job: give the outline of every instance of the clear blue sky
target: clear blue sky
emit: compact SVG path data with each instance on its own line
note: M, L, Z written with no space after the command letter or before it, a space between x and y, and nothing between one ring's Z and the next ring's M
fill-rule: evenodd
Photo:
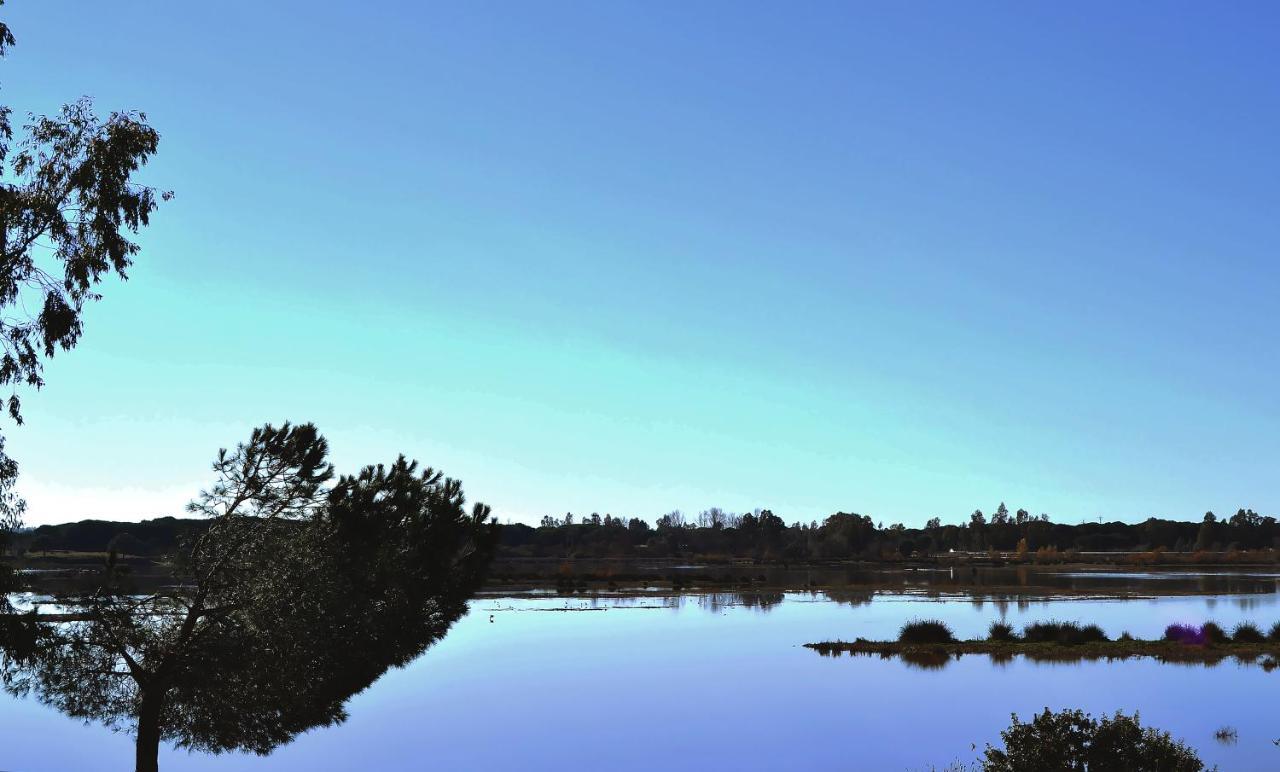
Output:
M314 420L330 439L341 470L408 453L464 479L468 492L511 520L593 511L653 517L671 509L770 507L791 522L854 510L887 522L959 518L1002 501L1065 521L1280 509L1280 363L1274 305L1280 293L1279 13L1268 3L725 3L111 2L11 0L3 10L19 41L0 69L4 103L42 113L85 93L102 109L143 108L164 139L145 180L177 193L157 214L129 283L107 285L79 348L49 366L47 389L26 396L27 425L6 431L34 522L172 514L205 483L212 454L265 420Z

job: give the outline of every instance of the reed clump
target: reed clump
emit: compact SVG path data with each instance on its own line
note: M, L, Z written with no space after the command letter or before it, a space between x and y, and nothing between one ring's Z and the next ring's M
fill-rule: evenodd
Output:
M918 644L945 643L952 643L956 641L953 632L946 623L936 620L914 620L904 624L900 629L898 639L899 643Z

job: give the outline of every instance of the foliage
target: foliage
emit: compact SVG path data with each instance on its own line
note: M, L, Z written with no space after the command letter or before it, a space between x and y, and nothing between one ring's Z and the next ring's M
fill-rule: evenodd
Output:
M1034 623L1026 626L1023 631L1022 637L1024 641L1031 643L1049 642L1070 645L1074 645L1107 641L1108 639L1103 630L1096 624L1081 625L1076 622L1047 621Z
M1201 633L1203 638L1207 643L1216 644L1220 644L1228 641L1228 637L1225 631L1215 622L1210 621L1205 623L1201 627Z
M242 749L264 754L307 729L343 721L345 700L370 685L388 668L406 664L439 639L465 611L465 603L481 582L497 535L487 507L477 504L467 513L460 483L400 457L392 465L368 467L327 487L333 477L325 440L311 424L262 427L232 453L221 450L214 464L215 483L192 503L191 510L209 518L208 526L179 553L177 585L143 598L129 592L127 578L111 564L93 591L59 599L84 619L69 623L28 621L37 644L34 653L19 656L10 648L4 661L4 682L12 692L31 693L70 716L137 730L137 769L155 770L158 744L162 737L183 747L216 752Z
M1005 748L998 749L988 745L984 757L983 769L989 772L1180 772L1197 772L1205 767L1193 750L1167 733L1140 724L1138 715L1127 716L1119 712L1097 720L1078 710L1064 710L1055 714L1047 708L1028 723L1022 723L1014 714L1011 726L1001 733Z
M1234 642L1241 643L1259 643L1264 642L1265 638L1261 631L1255 624L1247 622L1242 622L1233 629L1231 637Z
M87 98L66 106L57 117L32 117L16 144L10 106L0 105L0 385L11 387L5 405L12 420L22 423L18 386L42 387L44 360L75 346L83 330L82 313L86 304L99 298L95 287L112 273L124 278L139 247L126 236L146 225L162 194L133 182L132 177L156 151L159 138L142 113L116 112L105 120L97 119ZM19 466L5 451L4 437L0 437L0 557L4 552L26 506L14 489ZM12 571L0 564L0 613L9 610L3 596L14 584ZM8 26L0 21L0 57L14 44L16 39Z
M1017 636L1014 632L1013 628L1010 624L1000 621L994 621L989 625L988 638L993 641L1000 641L1005 642L1017 640Z
M942 643L950 643L956 640L952 631L944 622L933 620L914 620L904 624L900 629L898 637L899 642L917 644Z
M1280 641L1280 622L1275 622L1269 630L1267 636L1269 641Z

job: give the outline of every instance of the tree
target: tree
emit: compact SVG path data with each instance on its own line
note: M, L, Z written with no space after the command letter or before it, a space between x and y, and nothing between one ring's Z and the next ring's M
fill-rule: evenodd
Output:
M1217 521L1216 515L1211 511L1205 514L1196 538L1195 548L1197 551L1210 549L1213 545Z
M390 667L404 665L446 634L481 581L497 539L497 527L482 504L466 512L460 483L400 457L388 467L371 466L326 488L333 476L324 439L311 424L262 427L233 452L220 451L214 465L215 483L189 506L210 523L180 554L177 585L143 597L130 592L126 575L109 565L98 588L59 600L73 610L75 621L58 623L30 615L22 618L27 637L11 633L4 642L3 679L10 692L29 693L73 717L136 729L136 771L157 771L160 740L211 753L240 749L265 754L305 730L343 721L345 700L367 687Z
M12 389L5 405L12 420L22 423L18 386L42 387L44 360L75 346L82 332L82 311L86 303L98 299L97 284L114 273L123 279L139 247L126 236L146 225L159 200L171 196L131 182L133 174L156 152L159 138L142 113L116 112L103 122L94 115L90 101L84 98L63 108L59 116L33 118L15 146L10 106L0 106L0 384ZM24 504L14 489L19 466L4 450L4 437L0 435L0 555L20 522ZM8 26L0 21L0 57L16 42ZM0 607L13 578L8 569L0 565Z
M1047 709L1028 723L1021 723L1014 714L1011 726L1000 734L1006 746L1003 750L987 745L982 768L987 772L1126 772L1138 770L1169 772L1197 772L1205 767L1191 748L1164 732L1148 727L1142 727L1136 713L1131 717L1118 712L1113 717L1103 716L1100 721L1078 710L1065 710L1054 714Z

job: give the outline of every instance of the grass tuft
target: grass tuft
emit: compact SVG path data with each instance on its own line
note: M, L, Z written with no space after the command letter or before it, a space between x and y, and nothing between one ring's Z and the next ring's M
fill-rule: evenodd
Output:
M1018 639L1011 625L1005 622L999 621L993 621L990 625L988 635L989 640L1004 642L1010 642Z
M944 622L933 620L914 620L904 624L899 631L898 641L902 643L918 644L931 643L951 643L956 640L952 631Z
M1262 643L1265 639L1263 634L1257 626L1248 622L1242 622L1235 627L1232 632L1232 640L1237 643Z
M1096 623L1083 626L1076 622L1047 621L1034 623L1024 628L1022 637L1024 641L1034 643L1055 643L1069 645L1102 642L1109 640L1102 629Z

